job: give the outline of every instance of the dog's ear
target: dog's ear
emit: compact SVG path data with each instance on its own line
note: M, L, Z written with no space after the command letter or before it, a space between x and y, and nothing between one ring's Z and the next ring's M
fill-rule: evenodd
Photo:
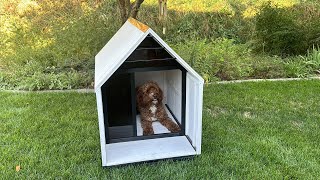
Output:
M136 93L136 99L138 106L140 106L144 107L148 104L147 97L149 97L145 95L144 90L145 87L143 86L139 86L141 87L137 88Z
M158 85L159 96L160 97L158 97L160 102L162 102L163 98L163 92L159 86Z
M136 99L138 106L141 106L143 103L143 93L140 87L137 87L136 90Z

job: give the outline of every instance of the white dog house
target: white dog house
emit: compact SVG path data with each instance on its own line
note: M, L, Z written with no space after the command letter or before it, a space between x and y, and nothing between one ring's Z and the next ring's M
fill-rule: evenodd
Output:
M184 157L196 155L201 153L202 100L203 92L203 79L152 30L147 26L134 19L130 18L118 31L95 57L95 86L99 123L102 161L102 166L109 166L171 158ZM164 94L163 102L167 109L168 115L180 126L181 131L177 133L171 133L158 122L153 123L154 135L147 136L143 136L139 115L136 109L136 101L135 88L140 85L151 80L158 83Z

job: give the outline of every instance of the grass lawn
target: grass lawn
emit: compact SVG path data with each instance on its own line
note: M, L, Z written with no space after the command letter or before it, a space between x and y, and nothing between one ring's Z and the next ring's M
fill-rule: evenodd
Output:
M182 161L162 161L150 164L137 164L120 167L106 168L101 167L98 125L95 98L95 94L63 93L22 93L0 92L0 179L41 179L45 178L72 179L141 179L145 178L150 179L170 178L174 179L223 178L239 178L258 179L262 178L291 179L314 179L320 177L320 81L310 80L308 81L273 82L262 82L231 84L215 84L205 87L204 99L202 155L195 158ZM16 165L21 165L21 170L17 173L15 169Z

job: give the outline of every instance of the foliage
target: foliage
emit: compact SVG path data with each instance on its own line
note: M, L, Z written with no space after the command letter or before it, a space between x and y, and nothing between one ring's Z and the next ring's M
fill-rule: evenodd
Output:
M80 63L89 60L93 60L92 55L97 52L100 48L112 35L112 29L117 27L106 25L114 22L114 17L107 17L101 13L96 13L95 9L100 8L100 4L89 3L71 2L67 0L61 1L42 1L38 3L30 1L37 5L37 9L28 10L19 6L24 3L15 0L11 0L1 17L1 30L0 37L5 40L0 51L0 64L7 65L18 64L23 65L30 61L36 61L45 63L45 66L51 65L56 66L66 63L71 59ZM109 11L114 10L108 6L102 7ZM95 31L95 35L91 34Z
M320 31L319 26L320 21L319 19L320 15L320 11L312 8L317 8L314 6L309 4L308 8L304 7L306 5L300 5L303 7L285 8L280 8L274 5L273 6L270 2L262 6L260 11L256 17L256 43L255 43L257 50L265 52L275 55L285 56L292 55L303 55L306 53L307 49L315 45L319 44Z
M180 161L167 160L151 163L143 163L105 169L101 167L101 160L99 134L95 97L93 93L88 94L70 93L41 93L37 92L17 93L0 92L0 130L1 147L0 152L0 170L2 179L147 179L218 179L317 179L320 175L320 167L319 163L320 151L319 130L320 126L319 103L320 81L313 81L270 82L241 83L233 84L214 84L204 87L204 94L202 144L202 154L194 158ZM20 172L14 171L17 165L21 166Z
M319 48L312 47L314 48L310 51L309 50L306 56L298 56L290 58L288 58L285 62L286 76L289 77L306 77L310 75L311 74L320 74L320 52Z
M277 56L259 55L254 55L251 50L250 46L245 44L238 44L234 41L229 39L218 39L213 41L207 40L190 41L185 43L181 43L173 45L174 49L204 78L206 82L210 82L218 80L229 80L253 78L260 78L265 79L272 78L295 77L306 77L315 75L320 73L319 58L320 56L319 49L315 48L309 51L305 57L300 55L283 58Z
M251 58L253 59L252 68L253 69L251 74L250 77L253 78L264 79L281 78L286 77L286 72L285 65L283 61L280 57L274 56L273 57L260 55L260 56L255 55Z
M93 70L88 70L84 71L84 70L79 71L72 68L68 68L62 69L54 66L42 67L42 64L39 64L39 62L30 62L23 66L15 66L11 69L10 73L0 74L0 81L2 82L0 85L0 89L7 89L30 90L57 89L65 89L82 88L93 87L93 81L92 83L93 75Z
M318 47L314 47L310 50L308 50L307 56L300 56L301 60L302 58L304 62L305 61L307 65L314 69L319 73L320 69L320 48Z
M302 60L299 58L291 58L286 61L285 62L285 67L286 77L296 77L300 78L307 77L310 73L311 69L307 67L304 61L300 61Z
M204 78L208 82L214 80L213 77L216 77L223 80L228 80L237 79L242 77L248 77L251 71L250 64L252 59L250 57L250 49L245 45L240 44L236 45L233 40L223 38L213 41L207 40L191 41L175 46L179 54L181 54L184 59L189 60L189 64L195 68Z
M281 55L284 56L292 54L300 54L306 51L305 45L303 45L305 37L300 27L296 24L294 15L290 11L286 9L274 7L269 3L262 7L261 11L256 17L256 34L258 41L257 43L260 44L262 51L277 55Z
M25 4L16 0L11 0L0 6L4 13L0 15L0 39L3 39L0 51L0 88L9 88L33 90L46 89L64 89L88 87L92 87L93 81L94 55L99 51L118 28L120 24L116 16L109 16L118 12L112 7L117 5L112 1L104 4L92 1L86 2L62 0L64 1L49 1L47 0L39 2L31 1ZM21 4L25 5L22 8Z
M96 0L82 1L64 0L58 1L44 0L40 1L32 0L8 0L0 2L0 88L4 89L61 89L91 87L93 83L94 57L97 53L121 26L120 14L117 0L104 1ZM184 58L191 63L189 59L194 57L194 65L197 70L208 82L220 79L234 79L283 77L287 76L284 71L296 71L294 67L299 64L302 58L290 61L283 57L283 61L289 65L282 64L280 58L263 54L262 41L256 33L255 15L261 16L260 8L265 0L248 1L244 0L237 0L227 1L223 0L205 1L198 0L194 1L176 0L168 3L168 15L166 23L167 33L162 35L162 24L158 19L158 0L150 0L143 3L140 9L138 19L153 28L165 41L174 46L178 53L182 53ZM282 54L295 54L299 52L304 58L308 48L311 50L313 44L319 44L320 26L320 12L317 3L311 2L300 2L293 0L286 1L272 0L269 9L276 9L271 13L285 15L272 17L276 24L283 26L281 32L273 31L277 37L285 39L278 42L275 38L271 41L275 45L264 50ZM304 40L300 43L297 51L297 37L302 32ZM302 73L289 73L290 77L297 76ZM314 73L315 69L312 69L306 73ZM251 51L252 48L261 51ZM282 52L281 45L286 52Z
M306 39L305 39L307 46L308 49L312 49L315 46L319 46L320 44L320 7L319 3L314 3L311 2L307 3L303 3L298 6L294 9L294 13L297 14L296 19L297 17L298 24L301 29L302 29Z

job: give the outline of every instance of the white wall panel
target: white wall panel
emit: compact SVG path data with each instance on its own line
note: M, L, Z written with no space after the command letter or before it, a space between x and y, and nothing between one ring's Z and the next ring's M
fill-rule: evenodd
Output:
M173 113L176 117L179 122L181 123L181 113L182 89L182 72L179 70L169 70L171 71L166 71L166 78L167 92L166 90L167 96L167 103Z

